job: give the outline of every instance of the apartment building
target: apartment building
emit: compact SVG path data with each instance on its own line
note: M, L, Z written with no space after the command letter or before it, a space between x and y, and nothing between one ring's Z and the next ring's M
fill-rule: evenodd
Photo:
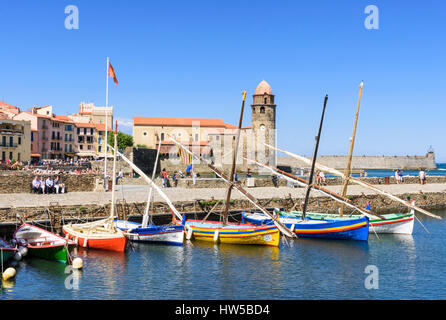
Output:
M26 161L30 160L31 143L30 139L31 125L29 121L21 121L9 119L3 116L0 120L0 159L3 163L7 160Z

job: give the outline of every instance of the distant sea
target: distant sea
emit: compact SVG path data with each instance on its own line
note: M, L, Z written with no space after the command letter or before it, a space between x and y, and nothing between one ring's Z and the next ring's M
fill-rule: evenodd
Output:
M394 176L394 170L366 170L367 172L367 176L370 177L387 177ZM437 170L426 170L426 174L429 176L446 176L446 163L437 163ZM418 176L419 171L417 170L412 170L404 171L403 169L403 176ZM358 174L352 174L353 177L360 177L360 176L359 172ZM332 175L326 174L326 177L332 178L333 177L337 177Z

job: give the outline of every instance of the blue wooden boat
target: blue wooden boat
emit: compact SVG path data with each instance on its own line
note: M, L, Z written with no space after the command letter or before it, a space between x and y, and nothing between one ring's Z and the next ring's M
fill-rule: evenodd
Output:
M147 227L144 227L139 223L128 221L115 219L115 226L119 229L123 231L125 236L131 241L140 242L149 242L162 244L177 245L181 246L183 244L184 234L184 225L177 224L177 225L160 226L158 225L148 224Z
M366 217L355 218L342 220L329 219L329 218L320 219L306 218L303 220L299 217L285 216L278 219L299 237L308 238L337 239L342 240L356 240L367 241L369 232L369 219ZM247 222L258 225L269 225L273 224L272 219L262 213L255 212L255 213L242 212L242 219Z

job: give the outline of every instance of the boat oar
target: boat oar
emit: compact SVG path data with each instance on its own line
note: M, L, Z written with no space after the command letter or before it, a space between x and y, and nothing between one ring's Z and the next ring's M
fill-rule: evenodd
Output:
M200 156L193 153L181 143L175 140L172 136L168 134L169 138L178 146L195 158L207 164L208 167L227 183L231 184L233 188L237 189L243 196L247 198L249 202L250 202L265 214L271 218L278 229L285 235L291 238L296 238L297 236L287 228L284 224L280 222L279 217L275 217L269 212L259 203L257 199L250 194L240 186L231 181L222 171L218 169Z
M441 217L419 207L409 203L393 195L367 183L356 178L350 177L349 180L357 184L381 194L386 196L396 201L401 203L410 208L412 208L417 211L424 214L437 219L442 219ZM290 156L307 164L312 163L306 158L281 149L264 143L268 147L286 154ZM335 169L316 163L316 167L320 170L336 175L345 179L345 175L339 171Z

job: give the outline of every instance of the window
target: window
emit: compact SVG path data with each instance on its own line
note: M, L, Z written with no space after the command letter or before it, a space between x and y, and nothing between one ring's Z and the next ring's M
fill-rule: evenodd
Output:
M264 104L265 104L269 103L267 101L267 97L265 97L264 100Z
M6 136L3 136L2 139L2 146L6 146Z
M219 140L220 136L218 134L216 137L216 140Z
M21 154L19 153L18 152L17 161L22 161L20 160L21 158Z
M262 106L260 109L260 113L263 114L265 113L265 107Z
M89 150L91 150L91 145L88 145L87 148Z
M6 156L4 150L2 153L2 161L3 161L7 160L5 158Z
M197 134L195 134L195 141L198 141L199 135Z
M79 145L79 149L82 150L83 150L83 145Z
M34 139L34 135L32 131L31 133L31 140L33 143Z
M98 148L98 152L101 152L102 148L102 146L99 146Z
M161 141L164 141L164 133L161 133Z
M252 107L252 113L255 113L255 107Z
M143 133L143 136L147 136L147 132L145 130Z
M65 152L68 152L68 146L66 143L64 148L65 150Z
M99 137L98 140L98 144L102 144L102 138Z
M11 152L9 152L9 160L13 160L13 153Z
M65 125L65 131L72 131L72 125Z
M18 145L21 145L21 137L18 137Z
M13 147L13 137L10 137L10 147Z
M84 128L84 135L88 134L87 133L87 128Z
M69 152L72 152L72 145L70 143L69 148Z
M92 127L91 129L90 127L90 134L93 135L93 131L94 132Z

